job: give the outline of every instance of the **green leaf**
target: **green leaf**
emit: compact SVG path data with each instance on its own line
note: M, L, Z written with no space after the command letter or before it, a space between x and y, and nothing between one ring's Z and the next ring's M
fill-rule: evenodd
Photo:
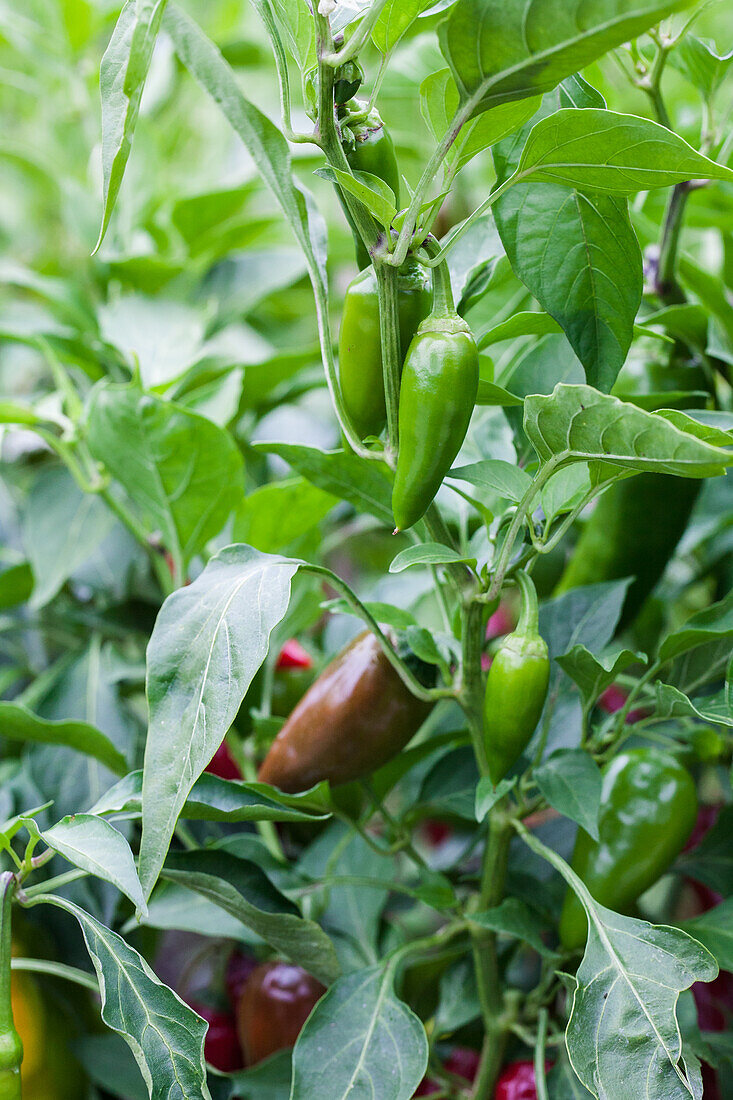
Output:
M267 821L311 822L327 819L330 802L324 785L298 795L288 795L264 784L226 780L205 772L199 778L193 786L181 812L181 817L187 820L202 820L235 823L247 821ZM143 771L131 772L112 787L96 803L89 812L98 815L123 813L127 816L141 812Z
M446 154L446 161L455 173L482 151L498 142L522 126L536 111L540 102L537 97L521 101L501 104L463 125L457 137ZM420 86L420 104L421 112L436 141L441 141L449 129L459 106L458 90L449 69L445 68L429 75Z
M729 73L733 59L733 51L721 56L718 52L714 42L701 39L687 33L670 53L670 63L687 77L709 103L712 99Z
M432 6L434 0L388 0L372 30L372 40L379 51L384 54L390 54L409 28L423 11Z
M538 312L520 311L505 321L493 327L482 334L477 341L480 350L495 343L524 336L537 335L539 336L562 331L561 326L550 316L546 313Z
M709 445L678 429L663 418L584 385L571 385L559 383L550 396L534 395L525 398L524 429L543 464L551 460L557 466L578 461L601 463L600 469L606 473L608 465L639 471L659 472L698 478L718 475L733 462L733 456L725 451Z
M643 280L641 253L624 198L597 193L586 193L549 183L536 183L531 178L514 185L493 207L497 227L514 271L554 321L562 327L572 347L583 364L588 382L605 390L610 389L627 355L633 336L634 322L641 300ZM590 86L570 78L546 98L536 120L562 107L586 108L604 102ZM515 171L533 126L529 122L520 132L493 149L498 183L504 183ZM552 321L545 316L547 331Z
M418 546L409 547L396 555L389 567L389 573L398 573L415 565L441 565L454 563L459 564L467 564L476 567L476 558L464 556L448 547L437 543L425 543Z
M727 898L715 907L700 915L682 923L682 929L705 946L716 959L722 970L733 970L733 898Z
M243 493L243 466L240 453L230 434L206 418L167 401L144 393L134 386L103 384L93 390L88 413L88 443L93 455L105 466L124 489L150 533L159 532L163 546L186 565L222 527Z
M587 467L579 463L562 468L554 473L542 488L540 492L540 502L547 522L551 524L556 517L569 512L581 504L591 488L589 475Z
M683 854L678 860L674 870L700 881L715 891L726 896L733 893L733 847L730 842L731 830L733 826L733 806L727 805L721 811L714 826L691 852Z
M178 590L165 601L158 616L147 651L147 690L150 719L146 746L143 786L143 827L140 854L140 878L148 898L163 863L178 816L194 784L211 759L233 721L250 684L268 652L270 633L285 615L289 601L291 580L299 564L289 559L261 554L248 546L234 545L220 551L191 585Z
M682 627L668 635L660 647L659 658L665 662L699 645L712 641L723 640L733 636L733 591L720 601L691 616Z
M665 127L648 119L594 108L580 109L562 109L537 123L530 133L517 169L517 180L530 176L534 179L623 196L659 187L666 187L692 179L716 179L733 182L733 171L698 153L683 139Z
M355 455L341 451L327 452L297 444L258 441L255 445L256 450L277 455L285 460L293 469L319 488L349 503L358 510L369 513L388 525L393 526L391 503L392 484L386 466L373 462L366 463Z
M517 778L504 778L495 787L489 777L482 777L477 786L475 793L475 817L478 822L485 820L493 806L507 794L514 786Z
M560 749L554 753L535 770L534 777L542 794L550 805L559 812L577 823L595 840L599 840L598 820L602 783L600 768L588 753L580 749Z
M317 169L316 174L338 185L358 199L383 227L389 228L397 213L394 193L388 184L372 173L358 171L352 173L329 167Z
M656 682L656 713L661 717L693 716L705 722L733 727L733 717L725 689L710 695L699 698L691 699L675 686Z
M23 561L10 566L0 572L0 610L5 610L19 605L29 599L33 589L33 575L29 562Z
M235 541L246 543L265 553L275 553L285 549L302 536L303 532L315 526L330 512L337 502L337 497L297 477L260 486L244 499L234 514L232 536Z
M526 0L457 0L449 17L438 29L441 49L450 66L467 113L472 117L499 103L546 92L608 51L641 34L667 16L687 6L691 0L574 0L561 5L549 0L537 0L528 7Z
M599 905L585 892L581 898L589 918L589 935L584 957L577 973L577 987L565 1039L574 1070L593 1096L611 1096L616 1100L638 1100L642 1096L684 1100L702 1096L698 1079L684 1056L676 1009L679 993L699 981L708 982L715 978L719 969L708 951L684 932L621 916ZM620 1035L633 1037L633 1049L619 1050Z
M500 386L486 380L480 379L477 393L476 404L484 406L513 407L520 407L524 404L522 398L516 396Z
M86 722L73 720L54 721L39 717L21 704L0 701L0 736L18 741L63 746L73 749L100 762L116 774L123 775L128 771L127 761L111 741L102 732Z
M102 500L96 495L82 492L67 470L52 467L42 472L32 487L27 502L23 525L23 540L34 577L34 586L30 601L31 608L35 610L45 606L58 592L62 586L95 552L115 527L115 518Z
M393 992L393 975L391 970L375 967L350 974L338 980L317 1004L300 1033L293 1054L292 1100L310 1100L319 1095L333 1100L346 1100L347 1096L377 1097L381 1100L410 1100L423 1076L427 1065L428 1045L423 1026L418 1018Z
M569 652L556 658L557 662L579 687L583 703L586 708L596 701L601 694L618 679L619 674L632 665L638 663L646 663L646 654L625 649L609 654L595 656L583 645L576 644Z
M532 483L532 478L522 468L500 459L488 459L469 465L449 470L448 477L467 482L479 487L494 489L500 496L516 502L520 501Z
M120 937L72 902L55 894L43 899L74 915L79 923L99 981L102 1004L102 1020L114 1031L121 1035L131 1049L147 1087L151 1100L212 1100L207 1084L203 1048L208 1025L167 986L161 983L143 958Z
M312 13L306 0L270 0L278 22L282 30L292 56L303 73L316 65L315 26Z
M555 953L548 948L542 937L545 928L535 913L520 898L508 897L499 905L494 908L471 915L471 922L493 931L506 934L521 940L545 957L555 957Z
M106 232L119 191L130 151L144 86L166 5L166 0L128 0L121 12L100 66L100 89L102 104L102 160L104 195L103 219L95 251L99 248Z
M107 821L93 814L76 814L65 818L40 834L42 841L74 865L114 885L132 901L145 915L146 907L132 853L125 837Z
M324 931L313 921L304 919L295 905L276 889L257 864L224 851L210 849L169 854L161 874L164 879L168 879L200 894L249 927L278 951L307 970L325 984L330 984L338 976L339 966L333 945Z

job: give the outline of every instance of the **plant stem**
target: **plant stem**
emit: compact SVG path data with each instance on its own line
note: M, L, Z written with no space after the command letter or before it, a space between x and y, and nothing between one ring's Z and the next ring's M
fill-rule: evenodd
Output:
M387 417L387 426L389 445L388 452L391 459L396 458L399 444L398 416L399 404L401 357L398 306L397 269L379 262L376 266L376 274L378 290L383 380Z
M12 958L12 970L16 971L45 974L64 979L72 982L95 993L99 993L99 984L94 975L69 965L51 960L24 958Z
M336 67L357 55L367 45L372 30L379 18L387 0L375 0L352 37L341 50L324 56L323 60L325 64Z
M8 1100L20 1100L21 1096L20 1067L23 1055L22 1043L15 1027L13 1016L11 992L12 922L12 905L17 883L15 875L10 871L0 874L0 1095Z
M484 623L485 609L484 605L475 601L471 601L464 605L462 627L462 654L460 702L465 713L480 775L484 777L488 775L488 760L484 741L483 704L483 687L481 661L484 639Z
M676 278L676 265L683 220L690 190L688 182L681 182L674 187L669 198L662 230L655 289L664 305L683 304L687 299Z
M537 1100L549 1100L547 1086L545 1068L545 1051L547 1038L548 1016L547 1008L543 1007L540 1011L539 1015L537 1040L534 1053L535 1084L537 1093Z
M500 987L495 933L477 926L471 929L473 953L485 1031L480 1064L472 1095L475 1100L488 1100L492 1095L502 1062L511 1022L504 1010ZM495 907L503 897L511 835L510 823L499 802L490 813L489 835L483 858L480 889L476 899L477 913Z

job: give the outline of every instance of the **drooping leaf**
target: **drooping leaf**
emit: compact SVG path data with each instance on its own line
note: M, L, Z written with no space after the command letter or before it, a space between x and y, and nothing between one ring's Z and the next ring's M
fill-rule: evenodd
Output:
M691 616L682 626L667 636L660 647L659 658L663 661L668 661L693 648L706 642L733 637L733 593L730 593L720 601Z
M475 567L477 559L463 555L458 552L438 543L425 543L418 546L410 547L397 554L391 563L389 569L390 573L397 573L416 565L470 564Z
M598 821L602 783L601 772L592 757L581 749L560 749L547 758L534 773L534 777L542 794L550 805L559 812L577 823L594 839L599 840Z
M124 775L129 768L123 755L102 732L86 722L71 720L48 720L35 714L22 704L0 701L0 736L19 741L64 746L71 748L98 761L117 774Z
M342 977L317 1004L300 1034L293 1053L293 1071L291 1100L310 1100L317 1095L328 1096L330 1100L346 1100L346 1096L377 1096L382 1100L410 1100L422 1078L427 1064L428 1045L423 1027L417 1016L401 1001L396 998L392 988L393 976L389 969L377 966Z
M207 1024L167 986L160 982L143 957L119 936L72 902L54 894L43 899L74 915L79 923L99 981L102 1004L102 1018L108 1027L120 1034L131 1049L146 1084L150 1100L210 1100L203 1050Z
M606 655L594 656L585 646L576 644L568 653L558 656L556 661L578 686L585 706L592 704L612 684L616 681L620 673L635 663L645 662L645 655L626 649Z
M147 694L150 715L143 780L143 829L140 854L140 875L146 897L150 894L164 860L178 816L194 784L218 748L232 722L254 675L267 655L270 633L287 611L291 580L299 564L289 559L261 554L249 547L234 544L216 555L191 585L178 590L166 600L158 616L148 648Z
M42 841L74 865L113 884L121 891L144 913L146 908L132 853L126 838L105 819L89 813L68 816L40 834Z
M523 941L542 955L552 958L555 954L546 944L542 936L545 929L539 917L520 898L508 897L497 906L492 909L479 912L471 917L472 922L490 930L512 936Z
M721 969L733 970L733 898L726 898L721 903L698 916L683 922L682 926L685 932L703 944L716 959Z
M525 0L458 0L439 32L441 48L450 66L470 118L497 104L549 91L565 78L581 70L602 54L641 34L667 16L687 6L692 0L574 0L561 5L549 0L536 0L528 6Z

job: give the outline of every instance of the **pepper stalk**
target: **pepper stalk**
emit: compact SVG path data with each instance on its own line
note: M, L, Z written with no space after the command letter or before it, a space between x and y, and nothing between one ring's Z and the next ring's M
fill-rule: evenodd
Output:
M22 1100L20 1069L23 1056L23 1045L14 1023L11 994L12 920L11 916L12 904L17 882L15 875L11 871L0 873L0 1100Z

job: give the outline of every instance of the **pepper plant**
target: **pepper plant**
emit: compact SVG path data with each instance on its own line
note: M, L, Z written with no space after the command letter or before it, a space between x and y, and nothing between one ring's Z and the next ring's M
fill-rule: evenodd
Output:
M1 656L0 1096L306 1100L515 1097L683 1100L731 1087L730 1003L716 1003L721 1025L694 1011L732 966L729 837L733 693L731 563L733 150L726 127L731 88L730 20L720 6L681 0L371 0L269 0L201 6L202 28L184 3L131 0L120 6L53 5L56 41L102 64L72 67L76 126L56 125L63 185L26 139L46 122L20 111L21 143L5 150L19 203L54 209L54 232L17 238L17 255L6 265L0 374L7 488L2 491ZM14 968L66 1000L64 1054L47 1064L42 1094L23 1055L25 1017ZM45 14L33 4L9 51L22 57L11 98L33 82ZM101 91L101 230L93 250L89 173L97 90ZM170 962L175 933L185 935L182 965ZM190 987L206 961L204 996Z

